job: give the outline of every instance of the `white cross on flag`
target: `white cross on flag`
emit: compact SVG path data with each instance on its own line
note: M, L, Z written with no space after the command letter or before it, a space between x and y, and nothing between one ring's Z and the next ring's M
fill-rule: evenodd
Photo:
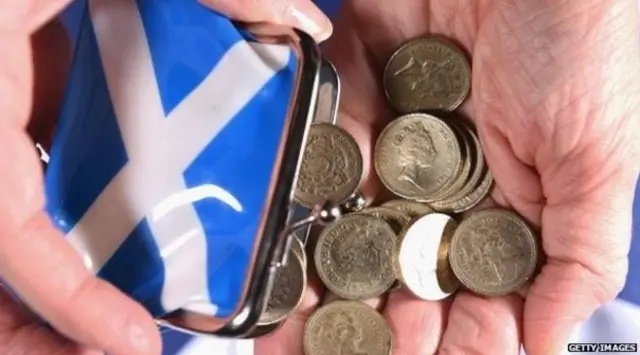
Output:
M142 303L156 316L186 306L222 317L230 315L239 302L276 159L295 75L296 61L289 48L252 42L229 21L194 1L174 0L99 0L90 2L77 45L76 56L46 175L47 208L53 219L84 258L86 266Z

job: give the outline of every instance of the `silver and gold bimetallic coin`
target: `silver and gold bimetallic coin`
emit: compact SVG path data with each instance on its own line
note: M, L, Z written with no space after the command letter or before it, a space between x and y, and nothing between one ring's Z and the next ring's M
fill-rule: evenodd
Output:
M449 252L449 256L452 269L456 276L465 287L475 293L487 296L496 296L508 294L516 291L532 278L538 264L540 249L538 237L524 219L515 213L507 210L493 208L472 213L460 223L453 236Z
M383 84L387 97L394 108L402 113L433 111L453 111L461 105L469 93L471 85L471 72L468 60L463 52L452 42L440 37L433 36L415 39L408 42L399 48L392 56L388 62L384 72Z
M351 300L364 300L381 295L389 289L396 279L393 264L393 258L397 251L397 245L396 234L388 223L379 218L359 213L346 216L323 229L318 238L314 254L314 262L318 275L326 287L341 298Z
M392 343L391 332L383 317L374 309L362 303L353 301L335 301L316 310L310 317L305 326L303 334L303 348L306 355L338 355L342 354L391 355Z

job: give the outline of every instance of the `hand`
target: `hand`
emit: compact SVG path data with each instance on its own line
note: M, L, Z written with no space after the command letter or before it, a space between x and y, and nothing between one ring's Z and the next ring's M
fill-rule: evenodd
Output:
M638 0L594 0L557 2L549 0L409 0L401 2L374 0L347 0L336 23L335 35L326 43L326 55L336 66L343 83L340 123L356 137L368 162L369 177L362 188L367 196L375 196L381 188L369 163L377 134L394 116L387 106L380 82L386 61L396 48L408 39L425 34L441 34L460 42L473 57L473 94L461 110L475 121L496 183L492 196L497 204L513 208L541 230L547 263L527 291L503 297L485 298L461 292L448 302L420 302L404 292L391 293L382 311L394 332L394 355L439 354L517 354L522 342L530 355L559 353L574 328L602 304L612 299L624 285L631 230L632 201L639 168L638 149L640 88ZM256 342L257 354L302 354L302 329L307 315L316 307L322 295L315 286L309 293L302 308L276 333Z
M29 310L17 305L4 288L0 288L0 353L69 354L103 354L98 349L114 354L156 355L160 353L160 337L155 323L143 308L110 285L97 279L88 272L77 254L65 241L63 236L52 224L43 209L44 201L41 166L32 139L46 146L49 142L60 106L70 62L70 45L64 27L56 21L43 25L65 6L68 1L29 0L20 2L0 0L0 47L0 106L4 110L0 123L0 276L34 312L52 324L58 332L51 330Z
M211 7L227 16L236 20L252 23L263 22L268 22L300 29L312 36L319 42L326 40L332 34L332 25L328 18L315 6L311 0L199 0L204 4Z
M150 315L139 305L107 283L96 278L88 272L77 254L64 240L63 236L51 223L43 209L44 199L41 168L32 139L46 146L49 142L60 106L70 62L70 47L64 27L55 21L43 26L71 0L36 0L14 1L0 0L0 106L3 110L0 127L0 276L32 310L51 324L58 332L50 330L30 311L19 306L5 289L0 287L0 354L26 353L67 355L97 353L145 355L160 355L160 339L158 330ZM235 0L217 1L211 3L232 16L249 21L269 21L301 27L322 40L331 33L331 24L319 11L303 0L287 1L250 1L242 3ZM267 5L275 6L272 11Z

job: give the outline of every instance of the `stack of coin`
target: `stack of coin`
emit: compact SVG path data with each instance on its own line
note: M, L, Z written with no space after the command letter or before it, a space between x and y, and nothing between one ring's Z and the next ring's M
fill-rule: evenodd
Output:
M374 167L381 181L387 189L396 195L406 199L425 203L436 212L459 213L469 210L482 201L490 192L493 182L492 176L486 164L479 140L474 130L469 123L458 120L447 121L425 113L415 113L402 116L391 122L382 132L377 141L374 153Z
M362 209L362 197L357 194L363 171L362 155L354 139L339 127L325 123L315 123L311 127L295 196L297 204L310 208L321 206L341 206L345 213L316 234L311 245L305 246L295 240L291 251L293 266L287 266L278 273L271 299L258 328L266 332L282 322L301 300L306 278L300 275L308 268L304 249L310 250L311 263L334 300L319 308L308 320L303 337L304 352L309 355L354 354L389 355L392 348L391 332L383 317L374 309L361 302L401 288L422 300L439 301L462 289L486 296L496 296L514 292L534 276L540 253L538 236L521 217L512 211L494 208L469 211L490 194L493 183L477 134L469 122L453 119L441 113L455 111L468 96L470 85L470 69L464 53L450 42L437 36L413 40L401 47L391 58L386 69L383 83L391 104L402 114L382 131L374 151L374 167L382 183L398 198Z
M391 105L404 115L395 120L383 130L376 144L374 156L374 166L383 184L393 193L404 198L425 203L437 212L460 213L472 208L488 195L493 183L493 178L487 167L477 134L470 123L450 116L445 120L435 116L443 112L451 112L459 108L470 92L471 70L464 53L451 42L440 37L425 37L412 40L402 46L392 55L385 69L383 85Z

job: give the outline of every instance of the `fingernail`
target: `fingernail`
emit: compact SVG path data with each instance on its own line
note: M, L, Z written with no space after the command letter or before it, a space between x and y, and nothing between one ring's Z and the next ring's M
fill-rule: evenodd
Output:
M314 37L317 42L321 42L330 37L333 31L333 27L328 17L310 1L304 0L302 1L297 1L291 4L288 15L294 26Z

